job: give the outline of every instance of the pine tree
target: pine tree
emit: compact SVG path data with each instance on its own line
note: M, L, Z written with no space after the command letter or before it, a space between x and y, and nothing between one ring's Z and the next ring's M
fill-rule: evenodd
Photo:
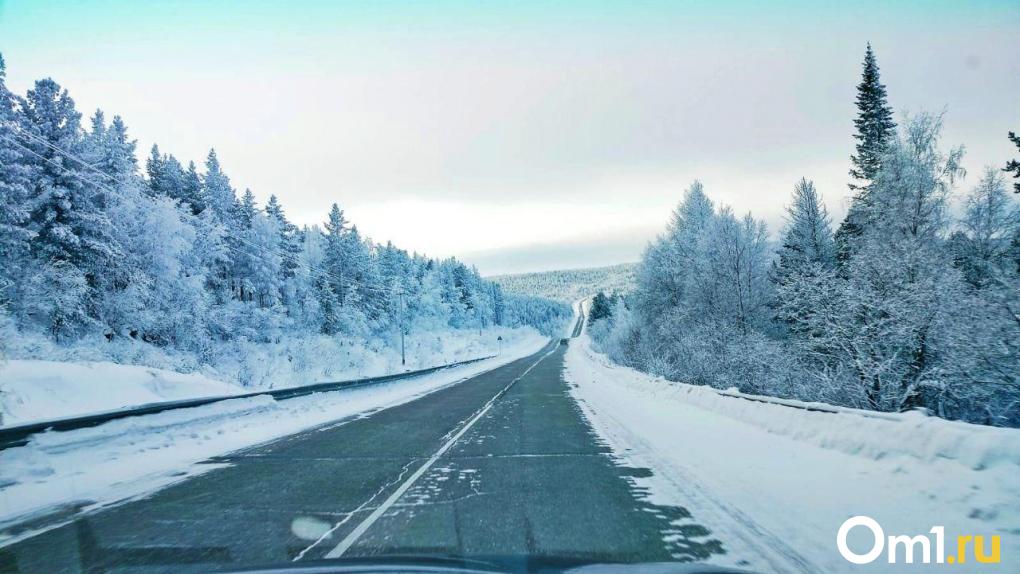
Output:
M866 223L861 210L867 206L870 186L880 167L881 159L890 140L895 134L895 124L892 111L887 102L886 87L881 83L879 69L870 42L867 46L863 67L862 80L857 87L856 105L858 109L858 116L854 120L856 131L854 137L857 141L855 154L851 156L851 178L850 189L856 193L846 216L836 233L837 259L841 266L851 257L855 240L861 234Z
M240 206L235 192L222 168L215 150L211 148L206 161L206 171L202 178L202 195L214 218L223 228L225 233L223 240L229 252L229 262L218 271L220 285L227 287L229 296L236 299L244 299L243 285L235 273L238 267L238 258L248 252L241 242L242 226L238 217Z
M42 258L65 260L77 265L89 263L101 266L115 254L110 249L108 235L111 224L94 206L102 204L103 189L91 182L104 179L100 176L83 173L83 167L67 155L80 155L83 150L80 126L80 116L67 92L51 79L39 80L23 102L24 130L36 137L27 145L33 151L35 208L32 217L39 229L33 247Z
M362 238L355 224L345 236L345 248L347 259L347 274L350 278L350 290L356 295L358 303L358 316L353 318L356 324L378 328L385 314L385 309L391 296L387 287L382 284L376 260L373 256L373 249L371 242Z
M105 136L102 140L101 152L94 166L108 175L108 180L112 182L123 182L129 178L134 178L137 173L136 141L130 139L127 133L127 128L120 116L114 116L110 125L105 131Z
M811 322L813 315L819 312L817 297L817 286L826 280L835 263L835 251L829 216L816 191L812 182L802 179L795 186L792 204L787 207L787 221L781 244L769 276L776 288L776 299L774 303L775 318L796 334L811 339L804 326Z
M1020 160L1014 160L1016 159L1008 161L1004 169L1004 171L1012 173L1013 179L1020 179ZM1020 150L1020 137L1013 132L1009 132L1008 135L1009 140ZM1020 182L1014 182L1013 187L1015 193L1020 193Z
M249 268L247 272L249 287L251 291L250 300L254 300L260 307L265 308L273 307L280 302L282 282L282 258L280 254L278 245L280 233L278 220L257 212L252 219L251 228L246 232L251 248L259 255L249 259Z
M160 183L163 177L165 166L165 157L161 154L157 144L154 143L150 151L150 156L146 162L146 173L149 179L150 185L154 192L158 193L162 187Z
M234 262L232 275L236 290L236 297L242 301L252 301L255 295L253 287L256 271L259 266L258 260L261 255L253 239L253 227L258 211L253 194L250 189L246 189L240 201L235 203L233 215L230 220L234 226L228 241L235 249L232 258Z
M505 300L501 286L495 282L491 282L491 293L493 304L493 309L494 313L493 320L495 325L505 325Z
M76 163L54 150L62 150L74 153L79 151L80 114L75 110L73 100L52 79L39 80L21 103L23 130L33 137L25 142L30 154L29 160L33 170L33 209L32 218L37 234L33 242L33 249L40 258L70 261L74 256L80 242L73 228L74 196L82 186L82 180L76 177Z
M397 319L407 318L404 328L440 330L453 326L482 328L491 324L531 325L548 334L560 328L568 308L542 300L502 294L497 285L482 279L477 270L455 260L438 261L365 239L334 204L325 235L316 227L298 230L286 217L277 197L271 197L262 211L249 190L238 199L213 150L209 154L204 175L153 145L140 171L134 142L120 116L110 121L98 110L83 127L70 95L52 80L38 81L23 99L13 96L6 87L3 61L0 57L0 311L10 311L19 328L45 328L58 342L86 333L130 337L144 343L193 352L203 361L213 361L231 340L247 344L277 341L286 328L298 338L319 331L367 341L392 339Z
M2 55L0 55L0 306L9 299L8 289L20 279L19 263L25 255L29 241L34 234L27 226L30 213L28 203L30 184L30 171L26 161L25 153L15 127L18 118L13 94L9 91L5 83L6 71Z
M30 245L35 260L51 268L38 274L45 285L36 285L35 289L60 291L61 309L40 308L35 315L45 322L55 337L69 335L95 322L99 312L100 289L110 271L115 269L123 254L108 213L111 187L109 178L94 172L83 164L98 156L94 143L107 137L107 129L100 113L93 119L93 131L86 140L80 126L80 115L68 93L51 79L37 81L21 102L21 130L25 135L32 181L30 226L36 233ZM80 297L71 302L71 293Z
M889 141L895 134L896 125L893 119L893 113L887 102L886 87L881 83L879 69L870 42L866 50L861 83L857 87L857 100L858 116L854 121L857 132L853 135L857 142L855 155L851 156L852 166L850 174L856 181L850 185L852 189L866 190L880 167L881 157Z
M349 230L348 222L338 204L333 203L327 219L324 225L326 240L324 264L328 271L341 270L345 269L345 261L346 257L344 241L344 236ZM341 277L334 280L343 280Z
M344 316L345 307L355 304L356 296L352 289L348 245L349 226L342 210L334 202L325 225L325 244L323 260L323 279L320 286L320 303L323 309L324 321L323 331L327 333L339 332L350 333L349 325Z
M189 204L191 210L194 215L198 215L204 211L208 205L204 191L202 179L198 172L195 163L190 161L186 172L184 173L182 187L182 200Z
M211 149L207 157L206 164L206 172L203 178L203 195L205 200L220 221L226 225L229 231L235 230L236 226L235 216L237 212L237 198L233 188L231 187L229 179L222 169L215 150Z
M154 144L149 157L146 162L146 171L151 192L157 196L165 196L183 202L188 203L189 198L185 192L185 173L179 161L172 155L161 155L158 146Z
M282 205L276 195L271 195L265 207L265 214L276 222L279 235L276 250L281 254L283 279L289 279L295 276L299 269L300 254L302 250L301 241L301 235L298 228L287 219Z
M250 228L255 218L258 213L258 209L253 192L250 189L246 188L242 196L241 200L236 206L236 217L239 223L242 228Z
M600 291L592 298L592 304L589 310L588 319L589 323L593 323L598 320L610 317L612 313L611 302L604 292Z
M787 224L773 272L773 280L782 285L789 276L799 274L809 266L816 266L823 269L831 267L834 262L835 251L832 237L831 224L826 208L822 203L812 182L802 178L795 186L792 204L787 207Z

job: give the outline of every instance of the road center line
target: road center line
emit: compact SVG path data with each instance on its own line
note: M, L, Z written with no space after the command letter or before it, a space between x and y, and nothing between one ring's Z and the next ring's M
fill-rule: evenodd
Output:
M505 394L513 385L524 377L536 366L559 348L559 344L554 344L552 348L496 394L478 411L474 414L460 430L446 442L420 467L392 493L389 497L347 535L338 545L325 555L325 558L339 558L397 501L421 476L425 474L438 459L445 453L481 418L488 412L497 400Z

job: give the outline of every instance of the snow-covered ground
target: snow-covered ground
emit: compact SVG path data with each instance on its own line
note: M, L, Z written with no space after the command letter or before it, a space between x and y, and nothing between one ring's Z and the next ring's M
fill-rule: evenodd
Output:
M16 359L0 362L0 427L131 407L148 403L212 396L226 396L263 389L374 376L441 365L496 354L499 336L508 347L539 336L532 328L494 328L482 330L445 330L408 337L407 367L401 368L399 346L389 346L363 341L345 341L329 337L311 337L269 345L235 343L243 346L216 359L216 368L192 363L186 354L171 355L150 345L127 342L109 345L104 342L61 348L44 341L20 340L14 350L21 357L52 356L59 360Z
M549 339L529 330L505 343L499 357L394 382L277 401L267 396L229 400L205 406L117 420L93 428L35 435L26 446L0 451L0 528L64 507L80 506L86 512L139 497L218 466L197 462L315 426L395 406L538 351ZM0 546L31 534L26 532L0 541Z
M1017 572L1020 567L1020 430L982 427L911 414L873 417L847 410L838 413L816 412L724 396L711 389L670 382L615 364L592 349L585 333L567 351L565 374L586 416L624 464L652 469L652 477L634 479L647 489L652 503L685 507L723 543L728 553L713 561L763 572L869 572L939 570L986 572ZM867 515L878 521L886 535L927 534L934 525L945 526L947 556L956 553L956 535L1001 535L1001 563L976 564L971 550L966 564L904 564L901 546L898 565L885 562L888 545L879 559L867 565L854 565L840 557L835 541L841 524L854 515ZM870 548L870 537L859 527L850 540L852 550L863 553Z
M566 303L572 303L592 293L603 291L608 295L613 293L624 294L632 292L635 288L638 263L625 263L606 267L572 269L494 276L488 278L499 285L508 293L541 297Z
M212 379L199 373L179 373L162 369L130 365L121 365L110 362L68 362L33 360L12 360L0 365L0 412L5 426L66 417L80 414L107 411L123 407L164 401L212 396L227 396L244 391L236 385Z

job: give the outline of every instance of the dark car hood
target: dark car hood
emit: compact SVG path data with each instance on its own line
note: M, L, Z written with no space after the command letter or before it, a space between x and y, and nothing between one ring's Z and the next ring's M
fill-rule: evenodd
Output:
M697 563L666 562L624 563L606 563L564 558L505 556L472 558L421 556L383 556L381 557L305 561L225 571L264 574L308 574L400 572L445 573L455 574L474 573L482 574L526 572L531 573L549 573L568 572L574 574L606 574L614 572L622 572L628 574L754 574L748 571Z

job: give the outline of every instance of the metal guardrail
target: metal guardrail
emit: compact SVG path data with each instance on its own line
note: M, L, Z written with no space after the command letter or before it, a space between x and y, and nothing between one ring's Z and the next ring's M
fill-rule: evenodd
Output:
M760 395L747 394L731 389L722 390L708 387L720 396L773 405L813 412L818 412L834 414L850 414L862 417L900 422L902 413L897 413L859 409L850 407L844 407L817 402L811 402Z
M483 357L417 370L374 377L332 382L318 383L302 386L252 392L235 395L208 397L145 404L133 407L78 416L0 428L0 450L25 445L34 434L46 431L66 431L96 426L113 420L162 412L170 410L202 406L228 400L265 396L269 396L281 400L313 394L381 383L430 374L441 370L494 358L497 355Z

